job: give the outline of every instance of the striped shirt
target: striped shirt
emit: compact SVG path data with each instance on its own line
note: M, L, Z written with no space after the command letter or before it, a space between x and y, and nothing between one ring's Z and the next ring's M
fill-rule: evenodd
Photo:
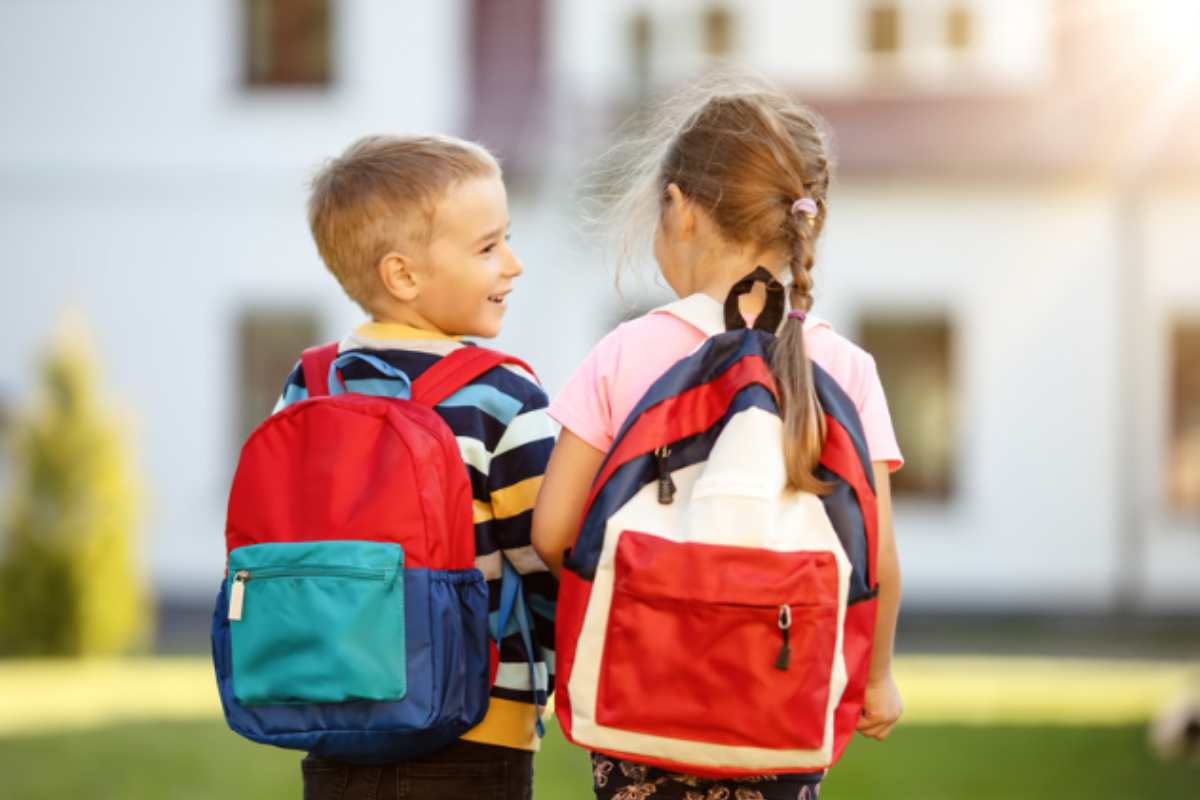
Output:
M532 509L554 442L554 425L546 413L548 398L534 377L517 366L505 365L492 369L434 407L454 433L470 479L474 504L476 563L488 582L491 613L499 613L502 559L507 559L522 577L525 603L532 617L536 687L532 686L528 654L515 620L511 621L501 644L499 668L485 719L462 738L478 742L527 750L538 750L534 703L545 706L554 678L554 611L558 584L531 546ZM367 323L339 343L339 354L354 351L369 352L414 380L442 357L468 344L454 338L397 323ZM360 359L341 369L347 391L388 396L397 382ZM298 363L287 379L275 411L307 398L303 372Z

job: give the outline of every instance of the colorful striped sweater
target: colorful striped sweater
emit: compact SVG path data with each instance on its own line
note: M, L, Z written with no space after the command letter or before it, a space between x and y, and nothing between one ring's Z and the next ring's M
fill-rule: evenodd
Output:
M531 546L530 531L533 505L554 443L554 425L546 413L548 398L533 376L517 367L507 365L491 370L434 408L455 434L473 489L477 565L488 581L491 612L498 611L502 557L521 574L526 604L532 615L537 687L532 687L527 651L514 621L500 647L500 664L485 720L462 738L478 742L534 751L540 746L535 730L536 703L544 707L554 680L554 610L558 584ZM365 324L339 343L339 353L355 350L370 352L414 380L442 356L467 345L460 340L399 324L374 322ZM361 360L341 370L348 391L381 395L390 395L387 377ZM275 411L307 398L303 373L298 364L288 377Z

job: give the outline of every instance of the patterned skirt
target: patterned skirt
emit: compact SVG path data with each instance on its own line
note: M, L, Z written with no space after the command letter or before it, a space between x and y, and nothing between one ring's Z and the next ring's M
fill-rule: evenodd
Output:
M592 759L594 789L597 800L718 800L817 800L823 773L784 775L773 775L732 779L711 779L675 773L594 753Z

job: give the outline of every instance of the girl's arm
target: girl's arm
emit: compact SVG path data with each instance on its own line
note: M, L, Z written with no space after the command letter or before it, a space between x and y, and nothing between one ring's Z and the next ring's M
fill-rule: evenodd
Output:
M592 482L604 458L604 453L564 428L552 452L536 502L532 525L532 544L547 567L557 576L561 568L564 552L574 541Z
M887 462L874 462L873 467L877 496L879 531L877 577L879 588L877 618L862 717L856 728L863 735L882 740L890 733L902 713L901 697L892 675L891 667L900 597L900 570L893 525L890 491L890 477Z

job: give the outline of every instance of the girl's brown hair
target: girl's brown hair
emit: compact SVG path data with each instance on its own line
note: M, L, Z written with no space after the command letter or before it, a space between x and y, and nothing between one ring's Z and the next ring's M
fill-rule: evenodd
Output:
M790 300L792 309L806 312L811 308L816 241L825 223L831 164L824 123L815 113L786 97L757 86L750 90L724 91L700 88L701 97L689 103L691 110L674 128L642 169L642 184L620 197L613 210L636 219L652 198L658 214L669 183L674 183L689 200L707 212L726 241L787 251L791 273ZM787 318L770 357L784 419L784 452L789 486L796 489L822 494L828 487L814 475L825 439L824 416L817 397L805 346L802 320ZM815 205L815 214L793 211L796 200L809 197ZM632 238L626 237L626 256L633 252Z

